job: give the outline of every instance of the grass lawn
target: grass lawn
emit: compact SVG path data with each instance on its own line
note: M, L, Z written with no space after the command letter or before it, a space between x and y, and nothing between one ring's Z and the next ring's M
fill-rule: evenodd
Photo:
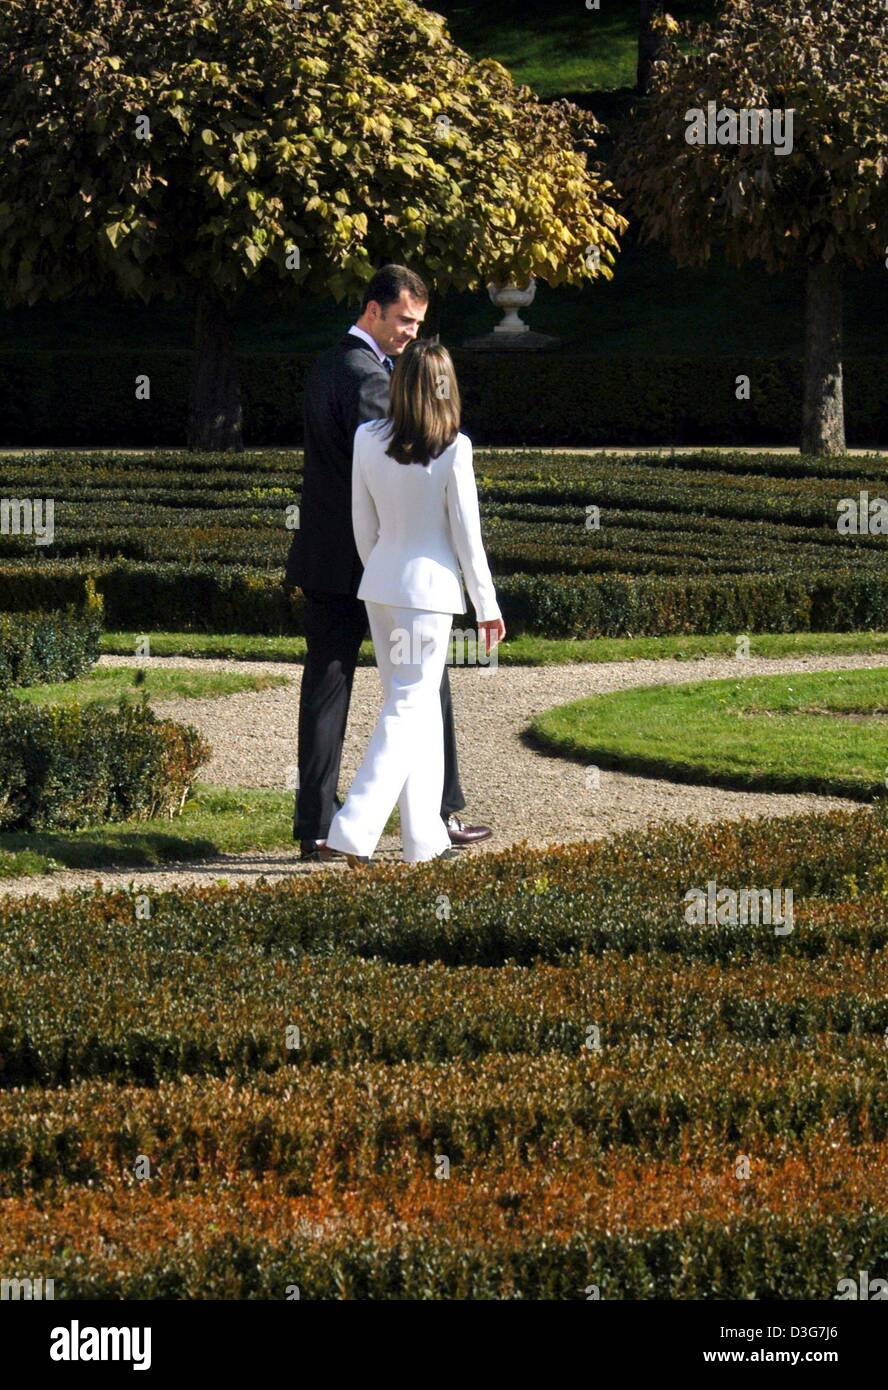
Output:
M598 663L644 659L696 659L736 655L736 636L729 634L633 638L599 638L587 640L547 639L528 635L506 641L499 647L498 664L535 666L581 662ZM305 639L298 636L227 635L184 632L157 632L150 634L151 656L213 657L240 660L303 663L305 655ZM786 656L888 653L888 633L865 632L831 633L804 633L757 634L750 637L750 656L776 659ZM141 634L119 631L103 633L101 647L103 653L130 656ZM359 665L373 665L372 644L368 641L361 646ZM172 675L153 668L150 676ZM180 672L183 677L200 673Z
M76 831L57 831L0 833L0 878L46 874L62 869L123 868L145 869L175 862L198 861L216 854L293 848L295 861L299 850L292 838L294 791L262 788L231 788L197 782L179 817L104 824ZM396 806L385 828L385 834L397 834L400 823ZM343 798L348 788L340 786L339 795Z
M885 791L888 759L888 670L874 670L771 676L646 688L590 698L544 712L532 724L529 736L551 750L584 762L678 780L749 789L793 791L808 790L866 799Z
M13 688L9 693L23 702L44 705L66 705L89 702L114 707L122 697L127 702L139 701L145 693L150 700L205 698L220 698L247 691L256 691L287 684L286 676L277 675L213 672L173 669L116 667L112 668L97 668L85 676L72 681ZM131 654L134 647L131 643L122 654Z
M531 86L539 96L547 97L630 86L635 84L638 37L638 0L605 0L598 11L587 9L582 0L548 0L546 5L491 0L479 6L455 0L438 8L446 17L450 34L459 46L475 56L493 57L507 67L517 81Z
M546 0L544 6L531 0L483 0L478 4L465 0L439 0L432 8L445 16L451 36L459 46L477 58L493 57L507 67L517 81L528 84L543 98L599 92L635 86L638 42L639 0L601 0L597 9L588 8L582 0ZM678 19L702 19L714 10L713 0L671 0L666 9Z
M199 860L219 852L238 852L278 848L292 844L292 820L294 792L271 789L231 789L197 783L180 817L104 824L76 831L17 832L0 834L0 878L50 872L60 868L87 869L113 866L147 868L175 861Z
M51 873L61 869L150 868L176 862L198 861L219 853L240 853L293 847L294 862L299 850L292 838L294 791L263 788L230 788L197 782L179 817L102 824L76 831L56 831L0 833L0 879ZM397 834L400 823L396 806L385 828L385 834ZM348 786L340 786L339 796L343 798Z

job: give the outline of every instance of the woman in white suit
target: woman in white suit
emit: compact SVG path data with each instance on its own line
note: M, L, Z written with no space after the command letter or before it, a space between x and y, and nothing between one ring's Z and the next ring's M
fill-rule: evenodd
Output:
M394 806L399 805L404 860L415 862L454 855L440 811L444 772L442 719L439 690L448 653L453 614L467 611L460 570L466 582L487 651L506 635L483 545L470 440L460 432L460 399L452 360L443 345L415 340L399 355L392 375L389 418L362 424L355 434L352 475L353 525L357 549L365 569L357 596L365 601L384 697L382 711L346 801L331 822L326 848L346 855L352 865L368 863Z

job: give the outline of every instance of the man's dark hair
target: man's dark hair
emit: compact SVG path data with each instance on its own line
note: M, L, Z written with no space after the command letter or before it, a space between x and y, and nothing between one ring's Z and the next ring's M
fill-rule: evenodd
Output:
M379 269L373 276L366 288L361 307L361 314L365 311L370 301L375 301L384 309L393 303L397 303L403 290L407 290L411 296L423 303L427 302L429 298L428 289L420 277L403 265L389 264Z

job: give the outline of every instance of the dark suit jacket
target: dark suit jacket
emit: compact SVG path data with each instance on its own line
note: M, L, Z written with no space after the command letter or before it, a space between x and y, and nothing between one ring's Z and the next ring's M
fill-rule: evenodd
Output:
M294 534L286 566L285 585L324 592L356 595L363 570L355 544L352 525L351 475L354 436L359 424L388 415L390 377L370 346L354 334L346 334L337 346L321 355L311 368L306 382L304 402L304 470L298 529Z

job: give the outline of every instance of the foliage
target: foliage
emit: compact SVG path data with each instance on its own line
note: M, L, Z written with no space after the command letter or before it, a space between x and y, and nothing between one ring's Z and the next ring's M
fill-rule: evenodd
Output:
M0 691L16 686L27 686L54 681L71 681L89 671L97 659L103 624L103 607L92 580L87 579L87 601L81 606L72 605L64 612L18 612L14 614L0 613Z
M690 633L888 630L888 585L884 564L884 536L841 534L836 526L840 500L866 490L874 499L888 487L885 462L876 457L811 460L776 455L580 456L565 453L479 454L476 463L486 543L509 630L555 638L615 637ZM12 611L70 603L88 574L105 596L109 626L138 630L148 612L155 626L219 633L294 633L301 630L301 595L286 595L280 583L289 537L287 508L298 498L301 458L285 451L246 454L243 463L225 455L117 454L27 454L3 460L3 487L40 493L52 477L59 521L56 557L35 565L21 536L0 539L3 604ZM587 528L589 506L600 507L599 528Z
M439 961L452 966L563 961L576 955L665 951L677 961L815 958L849 945L874 954L888 941L888 897L884 897L888 839L884 816L859 811L704 826L672 825L608 840L534 852L525 846L448 865L381 865L362 879L328 873L230 891L219 886L156 895L150 920L128 937L153 959L173 948L188 955L251 948L283 960L341 952L401 964ZM732 883L741 873L755 884L793 887L797 902L811 898L805 928L779 939L767 925L742 931L719 925L701 933L687 930L679 904L688 885L715 878ZM48 950L53 939L64 957L64 939L75 929L96 941L110 931L112 940L134 915L131 896L120 893L17 904L0 902L0 921L24 931L39 913ZM838 905L850 895L850 877L855 876L857 899L869 898L865 913L840 910ZM447 911L438 913L440 893L447 893Z
M122 701L116 711L97 705L40 706L0 696L0 828L7 830L73 828L108 820L145 819L162 814L173 815L183 804L197 767L208 758L211 750L194 729L157 718L147 706L131 706Z
M582 1298L591 1282L608 1298L834 1298L839 1277L882 1274L887 1230L882 1189L888 1127L884 1063L888 929L888 822L864 810L764 821L663 827L595 843L536 850L524 846L451 864L379 867L366 876L327 874L270 885L149 893L150 913L137 913L133 891L91 891L0 903L0 1257L4 1268L56 1279L55 1297L284 1298L297 1285L303 1298ZM681 920L681 893L707 878L795 888L795 931L782 939L754 928L689 928ZM435 1176L442 1154L451 1164L447 1182Z
M609 274L623 221L611 204L613 189L587 161L596 122L565 103L542 104L493 60L475 62L453 44L440 17L407 0L308 0L296 7L282 1L159 0L136 8L108 0L57 7L53 0L9 0L0 17L0 44L5 52L0 137L6 155L0 174L0 279L9 305L108 286L141 298L210 291L231 302L253 278L277 298L331 291L338 298L360 292L377 264L394 259L421 262L440 288L481 286L490 278L540 276L557 285ZM600 267L589 264L592 246L600 248Z
M680 265L704 265L717 240L733 264L759 258L769 270L781 270L798 259L807 264L837 259L861 266L883 256L888 227L888 101L885 11L882 0L816 0L788 6L781 0L726 0L715 23L684 29L691 46L683 53L675 35L683 31L675 22L653 71L650 97L624 131L614 176L642 220L646 237L664 241ZM730 109L793 110L793 153L779 157L768 144L687 144L687 112L706 108L709 101Z

